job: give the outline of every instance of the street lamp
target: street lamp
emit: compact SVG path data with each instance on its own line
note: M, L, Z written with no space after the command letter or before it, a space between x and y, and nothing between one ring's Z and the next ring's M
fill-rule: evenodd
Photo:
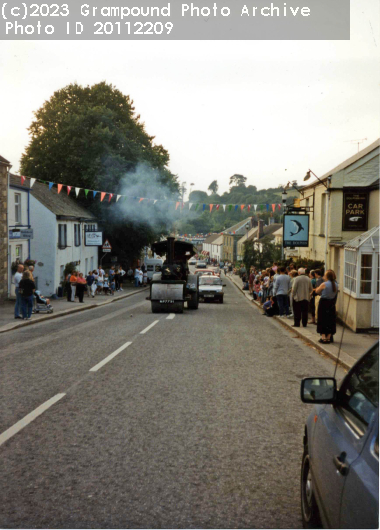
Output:
M312 173L315 176L319 182L323 184L326 188L327 190L327 185L321 180L317 176L313 171L309 169L306 174L303 180L306 181L310 179Z
M250 228L250 224L247 222L245 226L246 232L247 240L248 242L248 233Z

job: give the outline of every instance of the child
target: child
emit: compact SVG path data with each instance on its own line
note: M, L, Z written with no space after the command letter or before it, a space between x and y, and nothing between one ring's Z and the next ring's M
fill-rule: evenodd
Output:
M105 276L103 284L103 290L105 295L106 295L110 294L108 293L109 289L109 280L108 276Z
M110 294L113 295L114 295L115 289L115 284L116 286L115 280L113 277L110 283Z
M273 316L274 312L274 302L273 297L267 297L266 301L263 305L263 308L265 312L265 313L262 314L271 317Z

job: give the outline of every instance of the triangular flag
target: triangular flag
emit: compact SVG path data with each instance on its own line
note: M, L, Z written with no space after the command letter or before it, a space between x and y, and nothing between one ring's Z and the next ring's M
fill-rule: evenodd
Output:
M224 213L226 209L226 205L222 205L223 207Z
M49 182L49 189L50 191L53 186L55 184L53 182Z
M238 205L235 205L235 211L237 211L238 207Z
M190 203L189 201L189 210L190 210L193 203Z
M198 202L195 207L195 210L197 210L199 206Z
M31 178L30 181L30 188L32 188L36 180L36 178Z
M67 186L67 193L69 196L72 186Z
M218 203L216 206L216 210L218 211L220 206Z
M203 211L205 211L206 205L207 204L203 204Z
M177 210L180 204L180 202L176 202L175 210Z
M21 184L23 185L25 181L26 177L24 176L19 177L21 178Z
M87 189L84 190L85 194L86 199L89 192L89 190Z
M158 200L153 200L153 204L155 205L157 201Z
M118 202L119 198L120 200L121 195L118 194L116 197L116 202Z
M272 209L274 213L275 211L276 205L274 204L272 204Z
M183 209L185 205L185 204L183 201L181 204L181 209Z
M248 209L247 207L248 211L249 212L250 212L251 206L252 205L248 205Z
M256 204L252 205L254 206L254 210L256 213L257 207L259 205Z
M81 188L77 187L75 187L76 198L77 196L78 198L79 193Z
M93 198L95 198L95 197L98 192L97 191L93 191Z
M279 210L281 210L281 206L283 205L279 204L277 205Z
M241 211L243 211L245 206L243 203L241 206Z
M113 196L113 193L109 193L109 197L108 202L110 202Z
M139 201L140 204L144 199L145 198L140 198Z
M214 204L210 204L209 206L210 208L210 213L212 211Z
M106 193L107 192L101 192L100 202L101 201L102 202L104 200Z
M266 206L266 210L269 211L269 205L267 202Z
M57 184L57 190L58 194L59 194L61 190L63 185L61 184Z

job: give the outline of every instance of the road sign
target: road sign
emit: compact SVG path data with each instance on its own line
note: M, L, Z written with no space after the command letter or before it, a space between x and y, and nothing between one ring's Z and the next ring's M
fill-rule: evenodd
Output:
M112 248L108 240L106 240L103 244L102 248L103 252L111 252Z

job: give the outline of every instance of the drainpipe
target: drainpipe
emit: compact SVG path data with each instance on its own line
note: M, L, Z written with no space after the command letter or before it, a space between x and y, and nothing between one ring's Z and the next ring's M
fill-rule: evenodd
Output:
M6 223L6 227L7 233L6 237L7 245L7 299L10 299L11 277L10 259L9 246L10 246L9 241L9 195L10 173L10 168L8 165L7 170L7 200Z
M331 178L330 176L327 180L327 189L325 193L326 193L326 202L325 223L325 270L329 269L328 268L328 231L329 215L329 211L330 193L329 189Z

